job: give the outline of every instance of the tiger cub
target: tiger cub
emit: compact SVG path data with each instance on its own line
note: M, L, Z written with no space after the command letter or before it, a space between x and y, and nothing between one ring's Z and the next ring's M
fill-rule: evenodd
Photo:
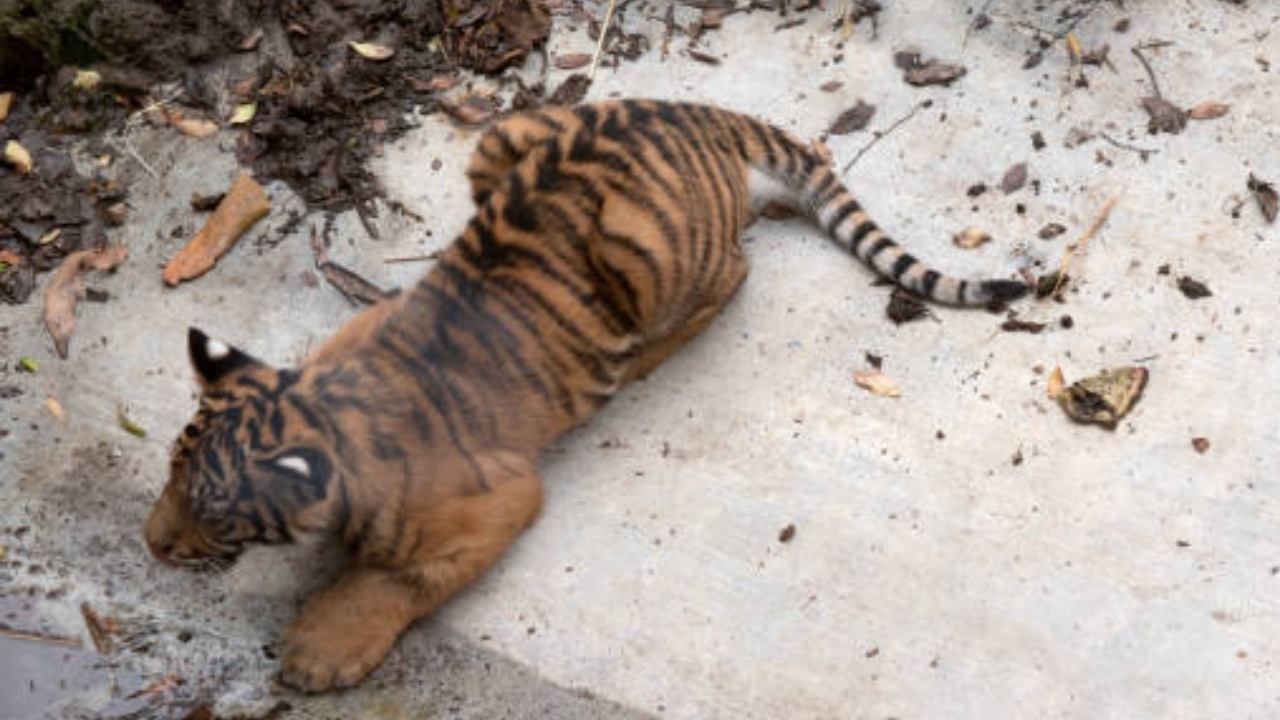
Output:
M560 435L588 418L627 382L644 376L709 324L739 288L749 269L739 240L759 178L778 180L836 243L887 279L935 302L973 307L1017 299L1029 288L1011 280L961 281L929 268L883 234L844 187L827 160L787 133L750 117L703 105L648 101L619 101L527 112L502 120L481 137L467 171L478 212L427 275L411 289L364 310L298 369L275 369L192 328L188 349L203 392L198 411L176 441L167 485L145 524L145 539L158 560L193 566L234 559L249 543L286 543L304 536L337 533L351 550L353 561L339 582L309 598L283 638L282 679L312 692L354 685L376 668L404 630L482 574L538 513L543 496L535 466L540 453Z

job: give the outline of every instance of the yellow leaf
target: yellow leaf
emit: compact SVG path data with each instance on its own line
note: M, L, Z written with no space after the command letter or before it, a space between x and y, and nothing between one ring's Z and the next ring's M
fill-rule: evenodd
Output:
M393 56L395 52L393 48L386 46L370 43L364 43L351 41L349 45L355 52L368 59L378 61L385 60Z
M256 102L247 102L236 106L230 119L229 123L233 125L244 124L250 122L256 114L257 108Z
M15 167L21 174L29 174L33 168L33 162L30 153L20 144L15 140L8 140L4 149L4 156L5 160Z
M38 245L46 245L55 242L60 237L62 230L61 228L54 228L42 236L38 241Z
M1065 386L1065 380L1060 367L1055 367L1049 377L1047 387L1047 392L1049 399L1056 400L1061 394Z
M192 118L180 118L182 119L171 120L171 124L182 133L189 136L198 137L205 137L217 132L219 128L217 124L209 120Z
M891 378L877 371L857 370L854 375L855 384L864 389L876 395L884 397L900 397L901 393L896 382Z
M0 93L0 122L6 119L9 113L15 95L11 92L6 92L4 93Z
M1073 32L1066 35L1066 41L1068 49L1073 61L1078 60L1083 53L1081 43Z
M968 249L972 249L976 248L992 239L990 235L981 229L974 227L970 227L953 236L953 243L960 248Z
M60 421L64 419L65 415L60 401L54 397L48 397L45 402L46 407L51 414Z
M89 70L77 70L72 83L73 88L84 91L90 91L98 87L101 82L101 75L95 71Z
M146 430L136 423L127 417L122 406L117 406L117 417L120 427L132 435L139 438L146 438L147 434Z

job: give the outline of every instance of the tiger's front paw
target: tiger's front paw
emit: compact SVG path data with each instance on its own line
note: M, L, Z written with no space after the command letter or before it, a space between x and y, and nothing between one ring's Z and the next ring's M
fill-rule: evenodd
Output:
M281 677L284 683L304 692L317 693L354 686L374 670L383 660L394 644L395 637L371 627L353 627L341 622L323 625L302 618L285 632Z

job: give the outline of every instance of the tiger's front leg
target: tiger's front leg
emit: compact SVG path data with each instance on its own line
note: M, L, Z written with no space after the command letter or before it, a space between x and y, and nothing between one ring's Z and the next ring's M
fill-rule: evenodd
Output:
M481 575L534 518L541 507L542 493L539 479L533 475L501 481L483 493L441 501L435 508L406 522L403 541L418 545L418 551L398 568L356 566L332 586L311 597L284 636L282 681L308 693L355 686L381 663L400 636L413 622L435 610L439 605Z

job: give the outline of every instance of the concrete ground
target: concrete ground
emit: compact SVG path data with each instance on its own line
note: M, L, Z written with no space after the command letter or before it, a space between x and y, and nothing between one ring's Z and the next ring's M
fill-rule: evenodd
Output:
M641 95L719 102L813 138L860 97L878 108L869 130L883 130L926 97L934 102L866 152L847 179L881 224L939 267L970 276L1054 265L1113 195L1121 198L1108 223L1072 267L1078 282L1063 303L1020 303L1021 318L1051 323L1041 335L1001 333L1001 316L936 308L935 318L895 327L884 316L887 292L800 219L751 226L752 277L721 320L648 380L629 389L546 459L546 512L495 571L410 633L369 683L347 695L305 699L272 684L274 646L316 564L306 553L259 553L219 579L172 572L147 558L138 527L164 478L167 445L195 405L183 344L192 323L276 363L296 362L355 311L311 269L309 225L279 236L289 210L301 207L283 186L269 187L275 209L210 275L176 289L162 288L158 268L202 222L187 209L190 193L222 190L234 175L230 132L202 141L156 131L133 139L164 181L119 163L132 180L132 220L116 234L133 252L122 271L89 283L110 293L109 303L82 305L70 360L55 359L35 303L3 310L0 382L24 393L0 402L0 621L86 639L79 603L118 620L130 642L110 663L137 688L173 673L186 679L176 696L218 699L217 711L286 717L811 718L1268 718L1280 715L1280 462L1277 226L1266 224L1244 187L1249 173L1280 181L1280 10L1270 3L1180 2L1073 3L1091 9L1074 30L1087 51L1109 43L1112 67L1087 67L1088 89L1069 84L1063 40L1034 69L1022 69L1038 29L1063 30L1059 11L993 0L991 27L966 35L972 2L885 3L877 40L862 26L842 45L819 11L783 31L775 14L734 14L701 44L721 65L691 61L679 36L661 58L664 4L633 5L626 30L648 34L655 47L638 61L602 71L589 98ZM384 212L375 242L352 216L339 217L335 258L385 286L409 284L429 266L383 261L441 248L471 212L461 170L476 134L432 115L375 163L389 194L425 220ZM1130 363L1151 371L1146 394L1115 432L1070 423L1044 394L1048 370L1060 365L1069 380ZM0 640L6 690L26 717L127 716L100 681L49 693L50 666L19 640ZM1147 52L1166 97L1185 107L1209 100L1231 103L1230 113L1173 135L1148 135L1139 102L1151 85L1130 47L1157 39L1173 43ZM893 65L893 52L911 45L969 69L951 88L910 88ZM852 383L868 352L882 356L903 397L875 398ZM551 52L590 52L583 28L560 22ZM967 225L987 229L996 239L976 251L955 249L949 238ZM997 188L1006 168L1026 161L1033 183L1009 197ZM872 138L862 131L826 141L841 166ZM1183 275L1205 282L1213 296L1191 301L1176 288ZM151 433L139 440L117 426L117 405ZM35 376L13 370L19 355L41 361ZM1067 233L1042 241L1036 231L1056 221ZM65 420L45 410L47 396L61 400ZM965 191L980 181L993 188L973 199Z

